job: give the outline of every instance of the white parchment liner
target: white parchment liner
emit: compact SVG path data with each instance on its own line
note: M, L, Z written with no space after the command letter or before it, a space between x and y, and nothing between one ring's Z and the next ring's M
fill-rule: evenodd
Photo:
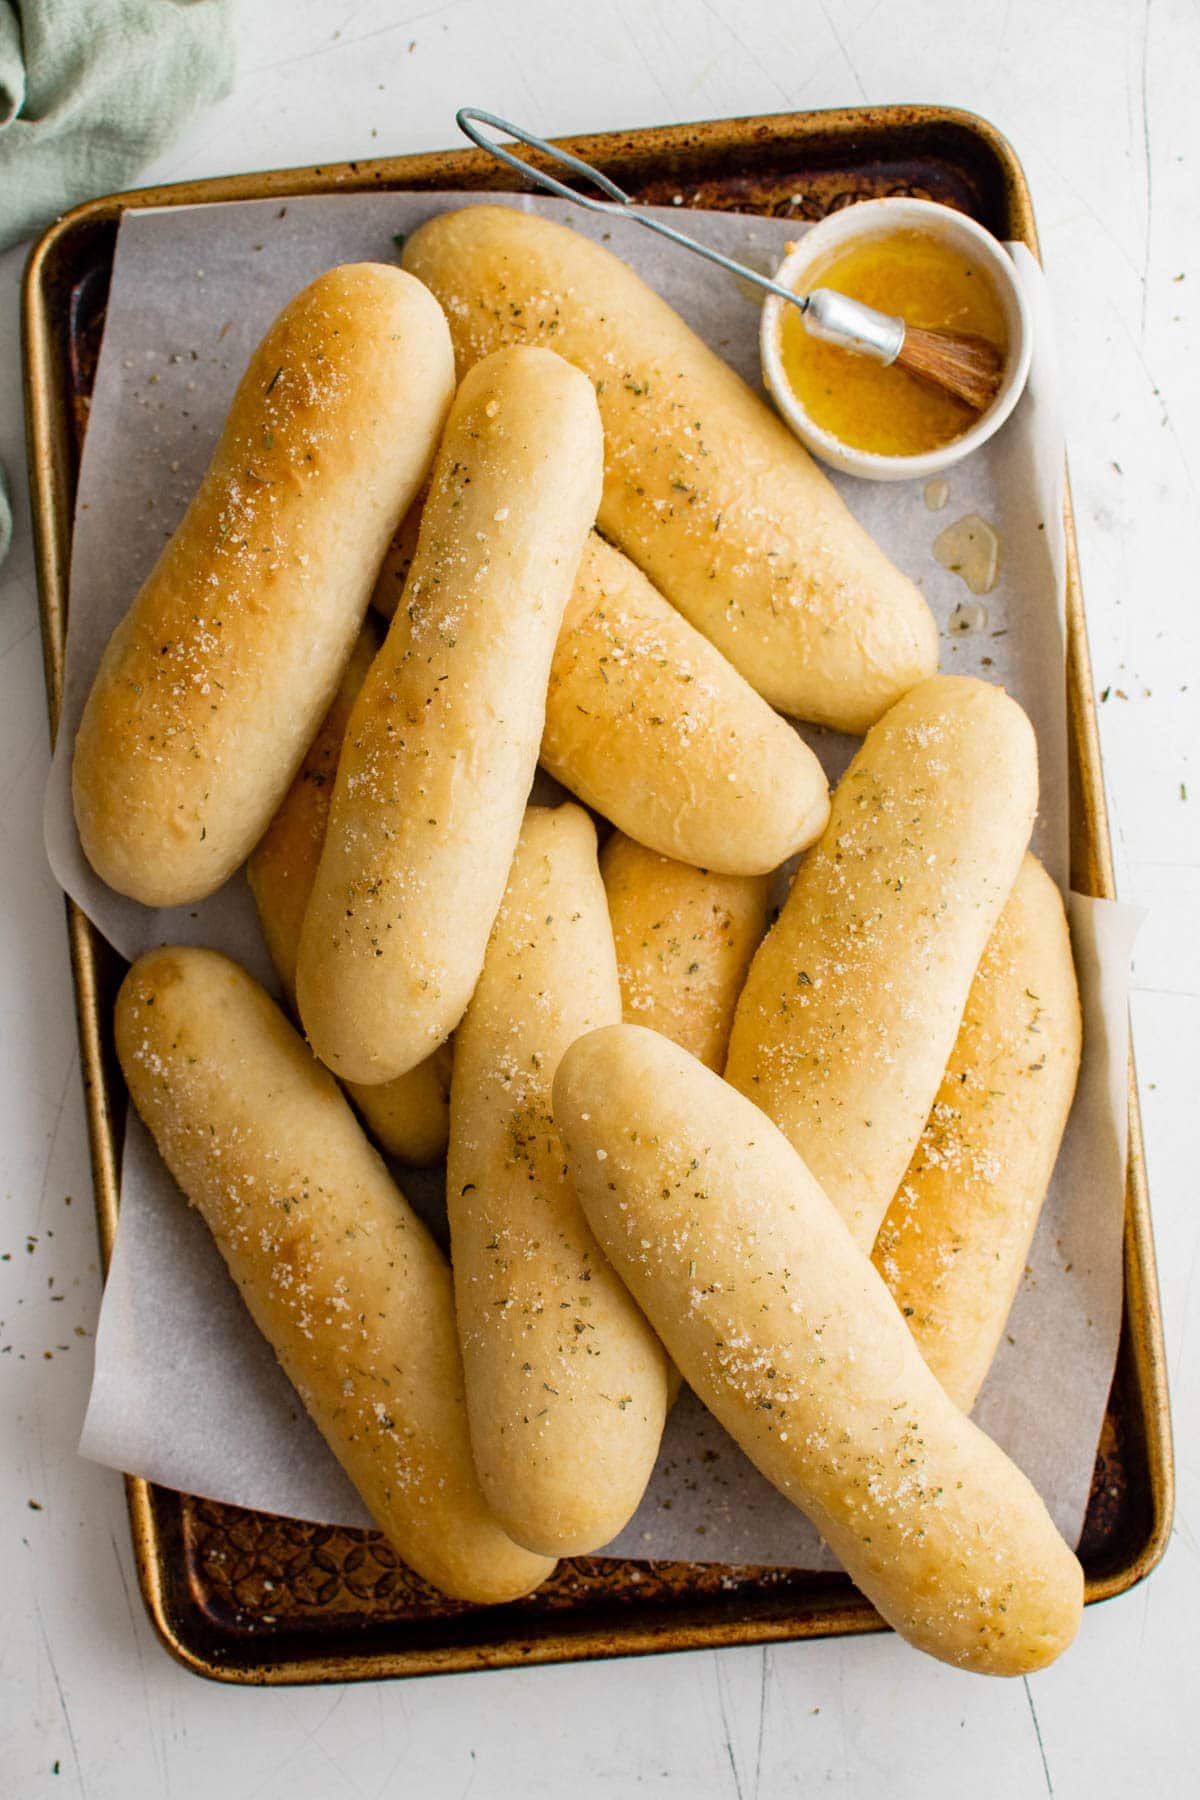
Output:
M621 222L595 218L560 202L511 196L369 194L130 213L123 219L77 495L63 723L46 798L46 843L55 875L126 957L163 942L198 942L227 951L275 989L243 877L195 908L153 913L110 893L91 872L80 853L69 801L69 754L100 651L196 488L249 353L286 299L322 270L342 260L395 260L394 239L445 207L501 200L560 218L624 256L757 388L757 298L742 284ZM366 1524L366 1514L246 1314L202 1222L183 1202L142 1127L131 1118L123 1160L121 1217L97 1334L94 1382L80 1449L88 1457L194 1494L324 1523ZM1063 1151L1008 1330L975 1416L1032 1477L1069 1542L1080 1530L1120 1329L1126 1120L1127 970L1135 916L1126 908L1073 896L1069 905L1085 1015L1083 1072ZM942 626L942 667L1001 681L1031 713L1040 746L1041 806L1033 845L1061 885L1067 874L1067 817L1062 439L1045 287L1035 262L1015 247L1037 326L1031 385L1007 428L951 475L947 509L931 514L917 484L872 484L834 477L850 505L893 558L921 585ZM754 1470L695 1400L685 1393L671 1417L655 1475L640 1510L610 1550L624 1556L812 1567L833 1566L811 1528ZM974 510L993 522L1002 540L1002 573L981 628L956 636L946 626L967 589L933 559L931 541L946 524ZM791 221L689 211L689 230L759 268L772 268L799 227ZM431 1219L440 1209L439 1178L402 1172L402 1187ZM805 730L834 779L854 747L845 737Z

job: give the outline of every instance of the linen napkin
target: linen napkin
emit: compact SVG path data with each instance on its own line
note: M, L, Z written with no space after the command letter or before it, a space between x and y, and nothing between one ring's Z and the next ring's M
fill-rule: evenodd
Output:
M0 253L83 199L127 186L138 169L167 144L193 112L228 93L233 71L231 0L0 0ZM6 553L13 529L11 508L3 473L0 469L0 562Z

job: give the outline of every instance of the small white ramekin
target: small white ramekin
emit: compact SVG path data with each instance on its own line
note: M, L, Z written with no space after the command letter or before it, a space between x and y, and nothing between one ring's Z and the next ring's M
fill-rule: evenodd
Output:
M781 355L782 317L788 302L770 294L761 310L760 349L764 379L783 418L814 455L839 471L864 478L889 481L930 477L957 463L989 439L1009 417L1027 381L1032 349L1032 321L1017 271L1004 245L969 217L941 204L906 197L855 203L832 214L806 232L775 273L774 281L801 293L821 279L809 280L809 271L842 247L902 230L918 229L959 248L990 273L1005 314L1009 350L1000 387L991 405L965 433L944 446L916 455L880 455L848 445L813 421L788 382Z

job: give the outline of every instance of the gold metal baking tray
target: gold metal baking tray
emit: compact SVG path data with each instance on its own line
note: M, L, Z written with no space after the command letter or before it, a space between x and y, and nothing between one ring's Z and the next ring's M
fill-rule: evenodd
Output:
M516 1605L481 1610L447 1602L411 1575L377 1534L308 1525L200 1500L126 1478L134 1546L146 1607L167 1648L188 1667L214 1678L244 1683L342 1681L762 1642L882 1629L880 1619L844 1576L801 1571L583 1559L566 1562L542 1591ZM564 146L607 171L639 200L811 219L862 199L901 193L935 198L971 214L1000 237L1038 246L1029 191L1012 149L990 125L966 113L931 107L884 107L758 117L570 139ZM501 188L510 180L482 152L456 151L202 181L103 198L75 210L47 231L30 258L23 301L28 449L50 723L55 731L61 700L75 478L101 334L118 222L123 210L344 191ZM1139 1118L1131 1068L1124 1330L1080 1548L1090 1602L1106 1598L1141 1581L1162 1555L1170 1529L1173 1483L1165 1366ZM111 1005L123 966L76 906L66 902L101 1247L107 1264L116 1224L126 1096L112 1050ZM1072 881L1085 894L1112 897L1114 886L1074 531L1068 507L1068 673L1072 796Z

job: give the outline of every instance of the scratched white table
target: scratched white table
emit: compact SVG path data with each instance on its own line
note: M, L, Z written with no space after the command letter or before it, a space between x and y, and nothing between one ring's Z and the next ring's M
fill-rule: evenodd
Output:
M1196 1537L1200 1298L1196 1071L1200 1068L1200 671L1197 667L1200 211L1196 209L1200 19L1184 0L1095 0L1085 9L1040 1L878 0L510 0L247 0L240 13L238 87L146 174L157 181L449 144L456 104L484 103L546 134L862 101L933 100L978 110L1010 135L1031 177L1058 319L1082 559L1122 896L1149 909L1136 952L1133 1011L1179 1442L1176 1536L1161 1570L1137 1591L1086 1614L1079 1642L1060 1665L1025 1684L990 1683L933 1665L888 1636L341 1689L252 1691L210 1686L172 1664L153 1638L137 1596L120 1479L75 1457L100 1290L62 908L41 852L39 826L47 747L33 574L23 490L17 297L22 253L0 259L0 451L18 487L18 543L0 579L0 835L5 903L0 920L0 1485L3 1513L0 1643L0 1788L5 1794L311 1800L374 1797L622 1796L645 1790L695 1800L813 1793L988 1799L1192 1793L1200 1751L1195 1625L1200 1599Z

